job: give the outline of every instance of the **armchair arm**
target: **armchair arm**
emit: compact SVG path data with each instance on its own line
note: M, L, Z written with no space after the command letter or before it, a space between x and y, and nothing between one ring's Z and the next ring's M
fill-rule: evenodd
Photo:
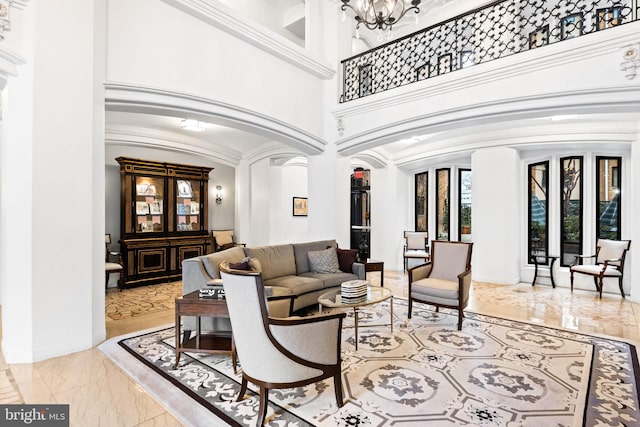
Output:
M575 255L574 260L574 261L571 266L579 265L578 264L579 259L585 259L592 258L596 258L597 255L593 254L595 255Z
M197 258L183 259L182 266L182 294L184 295L196 290L198 290L203 287L214 278L209 275L204 267L201 260Z
M300 318L278 319L269 317L269 327L273 336L286 351L298 357L314 363L328 365L335 364L339 358L340 341L342 322L345 312L325 315Z
M359 280L365 280L366 276L365 267L364 263L354 262L352 266L352 272L357 276Z
M432 262L427 262L427 263L414 267L408 270L409 276L409 283L412 283L421 279L428 277L430 273L432 268Z
M603 272L606 270L609 265L613 265L615 267L620 267L620 263L623 261L622 258L617 258L619 259L608 259L604 261L603 266Z
M470 293L471 279L471 270L467 270L459 275L458 274L459 284L459 293L460 299L463 303L464 306L466 306Z

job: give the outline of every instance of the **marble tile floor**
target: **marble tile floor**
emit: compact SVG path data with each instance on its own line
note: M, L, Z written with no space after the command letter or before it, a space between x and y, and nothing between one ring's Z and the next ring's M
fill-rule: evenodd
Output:
M31 364L6 364L0 355L0 403L69 403L72 426L177 426L182 425L147 393L109 360L96 347L88 350ZM623 299L617 294L605 294L600 301L595 292L579 290L572 292L566 288L524 284L509 286L474 282L468 311L595 334L613 336L640 343L640 305ZM124 316L119 320L107 319L107 337L112 337L139 330L172 323L174 319L173 307L169 302L165 309L147 313L139 312L134 316ZM385 284L396 296L407 297L407 275L401 272L385 271ZM164 293L171 296L178 284L158 285L171 287ZM379 274L371 274L371 284L377 284ZM127 290L117 297L126 300Z

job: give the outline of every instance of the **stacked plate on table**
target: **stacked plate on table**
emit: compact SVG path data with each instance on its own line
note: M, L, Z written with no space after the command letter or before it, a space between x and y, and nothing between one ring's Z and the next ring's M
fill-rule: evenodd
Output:
M361 303L366 301L367 293L367 282L363 280L352 280L341 283L341 299L342 303L347 304L352 304Z

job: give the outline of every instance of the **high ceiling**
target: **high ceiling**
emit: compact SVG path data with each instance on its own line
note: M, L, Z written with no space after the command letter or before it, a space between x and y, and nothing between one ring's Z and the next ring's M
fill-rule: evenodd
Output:
M463 128L412 135L372 150L375 154L408 170L428 167L436 156L442 161L442 146L452 147L457 143L461 147L458 154L452 149L448 155L453 161L460 159L469 160L470 147L488 138L494 138L498 135L506 140L512 141L527 134L534 135L557 134L561 131L567 134L584 135L589 133L596 134L603 124L607 126L629 127L629 123L636 123L636 133L640 118L640 114L621 114L614 112L608 115L583 115L573 117L561 122L551 122L548 117L532 117L498 121L474 126L473 134ZM180 121L191 117L172 117L128 112L108 111L106 115L107 133L120 130L152 134L167 141L186 141L199 152L214 151L221 153L230 153L232 158L239 159L272 141L262 136L231 128L213 125L203 132L198 133L180 128ZM487 4L490 0L424 0L421 6L420 28L429 25L429 20L441 20ZM280 10L274 16L284 16L285 12L305 5L303 0L261 0L262 6ZM416 28L414 19L407 19L394 30L394 37L413 32ZM235 4L239 9L248 8L247 4L258 0L223 0L228 6ZM547 149L551 145L528 146L526 150ZM591 142L586 138L583 146L585 150ZM366 42L375 44L376 37L368 37L372 42ZM335 8L339 8L340 2L334 1ZM567 143L567 138L555 143ZM519 135L514 134L514 129L518 129ZM551 136L548 144L554 143Z

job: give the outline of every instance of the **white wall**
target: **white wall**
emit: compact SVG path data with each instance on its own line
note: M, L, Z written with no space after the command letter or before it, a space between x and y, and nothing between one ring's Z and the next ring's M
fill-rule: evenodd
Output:
M489 148L475 151L472 155L473 184L472 191L473 206L472 211L472 225L474 246L472 257L473 281L507 284L515 284L519 282L520 251L517 250L524 228L522 218L522 186L519 179L520 173L520 163L517 151L510 148Z
M275 243L286 243L307 241L306 237L308 234L308 216L293 216L292 207L293 197L308 197L307 180L307 167L304 165L288 165L280 166L272 165L271 170L271 181L270 186L272 201L270 232L270 242Z
M192 17L163 2L155 0L109 0L108 56L107 77L109 81L164 89L225 103L269 116L317 135L322 135L321 121L317 119L323 115L322 103L308 101L322 99L322 80L301 69L223 31L201 20Z

